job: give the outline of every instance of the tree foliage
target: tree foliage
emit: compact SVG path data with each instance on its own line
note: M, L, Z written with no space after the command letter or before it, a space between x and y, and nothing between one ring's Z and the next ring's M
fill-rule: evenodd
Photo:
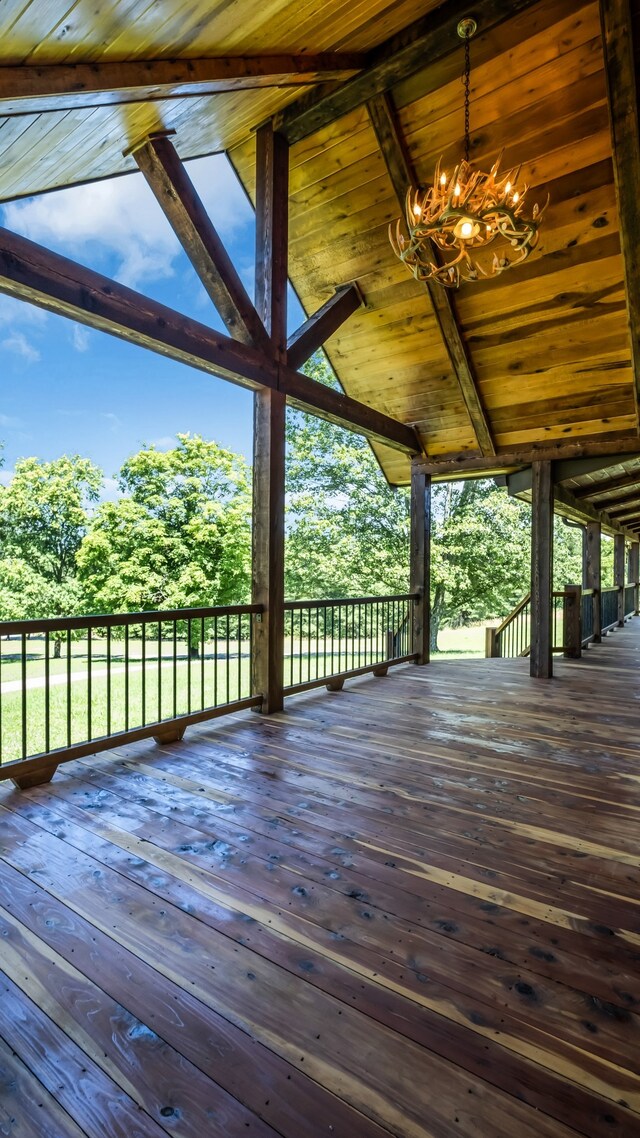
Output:
M242 458L197 435L179 434L177 446L164 452L148 445L125 462L117 479L122 498L99 506L78 556L79 576L88 607L95 612L142 611L157 608L197 607L242 602L247 598L250 580L250 488L248 468Z

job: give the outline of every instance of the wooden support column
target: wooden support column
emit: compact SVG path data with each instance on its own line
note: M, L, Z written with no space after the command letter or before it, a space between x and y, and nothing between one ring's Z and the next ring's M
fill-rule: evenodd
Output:
M551 678L553 673L552 666L552 611L551 600L553 553L553 524L554 508L552 466L550 461L535 461L532 466L532 519L531 542L531 632L530 675L537 678Z
M256 393L254 405L253 529L252 534L253 567L252 572L252 602L263 605L264 611L254 618L254 635L252 671L253 693L262 695L262 703L258 710L268 714L283 709L284 602L284 486L285 464L285 396L280 392L265 390Z
M256 621L253 658L253 691L262 695L261 712L268 713L279 711L283 705L284 610L284 533L286 396L279 389L256 392L254 406L253 537L252 599L263 606L263 612ZM258 129L256 143L256 274L255 307L271 340L276 360L286 361L288 210L288 146L283 137L276 134L269 123Z
M565 588L565 595L563 607L563 655L568 658L581 658L582 633L581 608L582 591L581 586L568 584Z
M618 590L617 622L619 628L624 626L624 593L626 573L626 561L625 538L621 533L614 535L614 584Z
M585 538L583 562L583 588L593 590L592 602L593 606L593 641L597 643L601 642L601 630L602 626L601 615L601 522L588 522L585 528Z
M630 581L634 586L634 611L637 616L640 608L638 604L639 598L640 568L640 542L634 541L630 545L629 573Z
M417 664L428 664L430 657L430 559L431 503L431 477L422 473L414 462L412 468L411 489L410 592L418 594L419 598L414 608L413 625L413 651L417 653Z
M256 135L257 180L256 185L256 286L255 307L272 341L279 359L285 363L287 348L287 304L288 200L288 146L284 137L273 130L270 122L259 128Z

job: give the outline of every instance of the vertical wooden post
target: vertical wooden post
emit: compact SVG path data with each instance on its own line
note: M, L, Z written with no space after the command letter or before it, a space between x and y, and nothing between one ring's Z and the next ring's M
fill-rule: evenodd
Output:
M288 146L285 138L273 130L271 123L267 123L258 129L256 136L257 181L256 186L256 282L255 307L270 337L277 357L283 362L286 358L287 333L288 233Z
M411 475L411 524L410 547L410 592L418 594L419 598L413 608L413 650L417 655L417 664L428 664L430 657L430 541L431 519L431 476L422 474L414 462Z
M497 641L497 628L493 626L487 626L485 629L485 658L497 658L499 655Z
M261 711L269 713L281 710L283 705L284 611L284 564L285 396L278 390L260 390L254 397L253 552L252 596L254 602L264 605L264 611L254 624L253 691L262 695ZM256 308L269 335L275 357L283 362L286 357L288 209L288 149L284 137L275 133L269 123L258 129L256 144Z
M600 522L589 522L586 526L586 547L583 568L583 588L594 590L592 599L593 607L593 641L597 643L601 642L601 630L602 626L601 615L601 526Z
M580 658L582 645L581 613L582 601L582 590L580 585L566 585L563 607L563 656L569 658Z
M617 623L619 627L624 627L624 593L626 569L625 538L623 534L615 534L614 539L614 585L618 588L617 609L617 614L618 618Z
M633 610L638 617L638 585L640 581L640 542L632 542L629 557L629 579L633 587Z
M531 632L530 675L537 678L551 678L553 673L552 662L552 606L551 601L553 550L553 525L554 509L552 467L551 462L539 460L532 463L532 520L531 543Z
M285 462L285 398L282 393L271 390L256 391L254 406L254 436L252 562L252 601L263 606L265 611L254 619L254 635L252 668L253 692L262 695L262 703L258 710L269 713L281 710L283 705L284 616L284 484Z

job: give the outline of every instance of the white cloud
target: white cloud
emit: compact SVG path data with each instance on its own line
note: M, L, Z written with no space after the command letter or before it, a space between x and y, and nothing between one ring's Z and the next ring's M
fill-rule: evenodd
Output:
M106 420L110 425L111 430L114 432L118 431L123 425L121 420L115 413L109 412L100 412L100 417Z
M176 446L176 440L175 436L163 436L152 440L148 445L154 447L158 450L166 451L172 449Z
M16 417L0 414L0 428L11 429L16 429L20 428L24 425L22 421Z
M48 319L47 312L26 301L0 294L0 327L19 324L41 327Z
M82 325L74 323L72 327L72 332L71 337L73 346L76 351L82 353L88 350L90 342L90 334L88 329Z
M40 360L40 353L27 339L23 332L15 330L8 337L1 342L0 346L20 356L28 363L33 363Z
M22 202L10 203L4 207L4 224L29 238L60 249L63 253L86 260L87 247L118 257L116 278L135 288L145 280L165 278L172 275L174 262L180 251L179 243L141 174L132 175L55 192ZM224 237L251 222L252 210L226 158L222 154L189 163L187 169L213 221Z
M15 472L11 470L0 470L0 485L8 486L11 481Z

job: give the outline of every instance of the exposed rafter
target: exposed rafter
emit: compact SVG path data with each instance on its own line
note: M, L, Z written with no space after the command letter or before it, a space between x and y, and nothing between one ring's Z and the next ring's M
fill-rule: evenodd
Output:
M228 56L193 59L130 60L119 62L68 63L44 65L23 64L16 66L0 66L0 115L32 113L174 98L199 97L216 93L274 86L303 86L333 80L344 80L361 70L365 63L365 56L354 53L321 53L317 54L285 54L243 57Z
M556 442L537 445L527 450L504 451L493 457L470 455L465 453L426 459L420 463L420 469L436 478L440 477L451 479L467 473L492 475L502 470L514 470L545 458L556 461L610 454L629 454L640 455L640 442L636 434L625 433L610 439L603 439L602 435L582 436L579 442Z
M609 494L617 490L640 485L640 470L633 473L627 473L613 478L582 486L574 490L575 498L594 498Z
M414 429L308 378L265 354L219 333L135 291L4 229L0 229L0 292L32 303L209 373L251 388L267 387L280 389L292 404L406 453L415 454L421 450Z
M460 40L457 30L458 21L469 14L468 0L456 0L451 4L446 4L422 17L402 32L381 44L369 54L362 73L342 84L311 92L292 103L276 117L276 125L288 138L291 144L298 142L389 89L395 84L454 51L460 51ZM482 0L482 33L533 4L533 0Z
M208 293L220 314L230 335L246 344L266 349L269 341L266 331L223 244L200 199L170 139L164 134L156 134L142 140L140 144L132 149L133 156Z
M361 293L355 284L349 284L337 290L333 296L290 336L287 345L287 363L297 370L312 356L363 303Z
M628 320L635 380L636 415L640 398L640 274L638 270L638 250L640 246L640 199L638 193L640 182L640 146L638 96L633 36L634 23L628 0L600 0L605 72L606 76L612 140L614 173L621 242L624 265Z
M463 340L453 299L449 291L434 281L427 281L425 285L453 369L458 381L460 389L482 455L495 455L495 447L486 415L479 396L472 365ZM405 199L408 188L417 184L416 174L399 130L390 96L386 94L370 100L367 105L374 131L394 189L400 212L404 211ZM433 246L434 261L438 254Z

